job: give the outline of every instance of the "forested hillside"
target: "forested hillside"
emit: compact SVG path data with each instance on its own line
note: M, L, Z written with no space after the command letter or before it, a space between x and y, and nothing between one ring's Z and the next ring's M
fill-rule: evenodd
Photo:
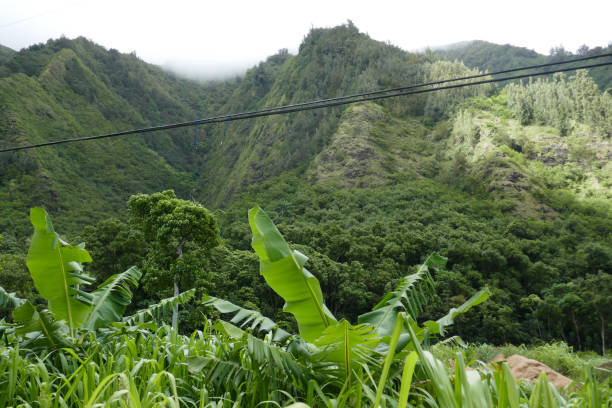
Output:
M457 320L453 332L466 340L502 344L562 339L579 349L601 350L611 334L612 255L612 95L605 90L609 67L499 88L484 85L319 110L198 127L196 136L193 129L58 146L0 155L0 286L36 301L22 258L31 229L27 216L30 206L43 205L71 240L84 240L95 261L87 268L100 282L136 263L143 270L142 287L135 292L134 308L173 294L172 283L260 311L290 329L296 325L293 317L281 311L283 301L268 288L259 273L257 256L250 250L251 232L247 220L247 209L259 203L270 215L287 239L309 257L308 268L320 281L328 309L338 317L354 321L434 251L448 258L446 268L435 273L436 293L423 319L434 318L469 299L476 291L488 285L493 294L487 302ZM294 56L283 49L235 80L202 84L180 79L129 55L102 48L83 38L53 40L11 55L0 66L0 146L8 146L225 114L449 78L549 60L528 50L478 43L446 52L442 61L433 53L413 53L373 40L350 24L330 29L312 29ZM180 199L201 201L212 212L219 226L219 245L211 248L188 243L180 261L158 261L163 247L138 218L131 195L173 189ZM194 305L181 313L182 330L196 329L209 308Z
M0 64L5 62L11 56L16 52L10 48L0 45Z
M478 40L448 45L435 51L436 55L451 61L457 60L463 62L466 66L492 72L532 65L568 60L574 58L598 55L612 52L612 43L605 47L599 47L589 48L583 45L575 54L560 47L552 48L549 55L543 55L523 47L517 47L509 44L501 45ZM612 87L612 75L609 69L594 69L590 74L602 92Z
M63 38L22 50L0 66L0 123L2 127L1 146L8 146L97 134L153 125L205 116L207 107L222 102L234 86L233 82L205 85L182 80L140 60L134 55L123 55L114 50L107 50L83 38L72 40ZM122 210L129 195L141 191L152 192L164 188L173 188L184 195L193 189L191 172L201 161L192 146L193 134L185 129L123 139L27 151L0 157L0 196L3 203L3 214L0 229L6 235L21 239L29 234L23 227L28 208L38 203L44 203L69 230Z

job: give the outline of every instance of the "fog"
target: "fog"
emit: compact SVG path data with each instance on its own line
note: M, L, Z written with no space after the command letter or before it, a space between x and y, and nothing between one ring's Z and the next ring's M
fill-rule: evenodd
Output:
M351 21L361 30L376 40L388 42L406 50L411 50L478 39L500 44L512 44L547 54L552 47L563 46L572 52L584 44L590 47L607 45L612 39L609 18L612 13L612 1L583 0L578 4L546 0L517 0L510 2L492 2L488 0L441 0L434 2L404 2L381 0L375 2L360 0L314 0L299 3L276 0L261 2L229 0L223 2L140 0L0 0L0 43L16 50L64 35L69 38L83 36L107 48L114 48L124 53L134 52L145 61L168 68L182 75L199 79L226 78L243 74L247 69L285 47L293 53L312 27L331 27Z
M255 62L251 63L233 64L212 64L174 61L160 65L164 70L171 72L182 78L192 79L198 81L207 81L228 79L243 76L249 68L255 64Z
M221 80L229 79L243 76L247 70L260 62L260 60L247 60L240 62L219 62L215 63L211 62L185 61L175 60L177 61L169 61L160 65L165 70L184 78L200 81Z

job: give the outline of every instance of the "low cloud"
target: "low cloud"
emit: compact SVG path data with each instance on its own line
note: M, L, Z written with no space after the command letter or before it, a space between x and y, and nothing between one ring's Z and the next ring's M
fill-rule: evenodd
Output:
M195 61L175 60L167 61L161 65L162 68L183 77L196 80L219 80L228 79L244 75L248 69L254 66L265 59L265 57L258 60L250 60L227 62Z

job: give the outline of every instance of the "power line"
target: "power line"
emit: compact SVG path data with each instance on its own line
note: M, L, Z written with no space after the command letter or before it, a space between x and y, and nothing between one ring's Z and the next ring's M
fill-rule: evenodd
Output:
M65 139L34 144L0 149L0 153L82 141L93 140L166 130L202 124L218 123L284 114L343 105L360 102L383 99L394 97L425 93L476 85L499 82L571 71L612 65L612 61L574 67L561 68L555 70L494 78L479 81L441 86L423 89L414 89L428 86L500 74L547 66L566 64L578 61L612 56L612 54L605 54L597 56L589 57L556 63L541 64L536 66L516 68L489 74L482 74L427 83L375 91L345 96L276 107L257 111L244 112L189 121L123 131L105 134Z
M260 110L246 113L264 112L293 107L303 106L332 101L349 99L357 97L373 95L384 93L400 91L451 82L474 79L489 76L493 76L508 73L547 67L552 66L569 64L589 60L603 58L612 56L612 52L598 55L583 57L570 60L540 64L503 70L489 73L484 73L450 79L429 82L418 84L373 91L350 95L311 101Z
M34 15L16 20L11 22L0 25L0 30L20 23L41 17L62 11L77 4L79 1L75 1L61 7L49 10L45 12Z
M588 60L611 57L612 53L607 53L594 56L583 57L564 61L540 64L510 69L488 73L477 74L461 77L418 84L373 91L337 97L328 98L268 108L260 110L244 112L230 115L224 115L209 119L224 118L245 115L275 111L289 108L305 106L334 101L338 101L373 95L419 88L427 86L437 85L446 83L479 78L488 76L492 76L519 71L528 70L552 66L569 64Z

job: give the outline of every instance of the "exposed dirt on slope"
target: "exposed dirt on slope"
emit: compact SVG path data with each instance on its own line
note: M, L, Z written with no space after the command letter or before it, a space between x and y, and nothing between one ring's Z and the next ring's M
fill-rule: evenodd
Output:
M550 382L560 389L569 385L572 381L571 379L555 371L546 365L536 360L526 358L526 357L516 354L505 358L501 353L489 363L501 362L503 361L507 362L515 379L520 380L536 381L542 371L544 371Z

